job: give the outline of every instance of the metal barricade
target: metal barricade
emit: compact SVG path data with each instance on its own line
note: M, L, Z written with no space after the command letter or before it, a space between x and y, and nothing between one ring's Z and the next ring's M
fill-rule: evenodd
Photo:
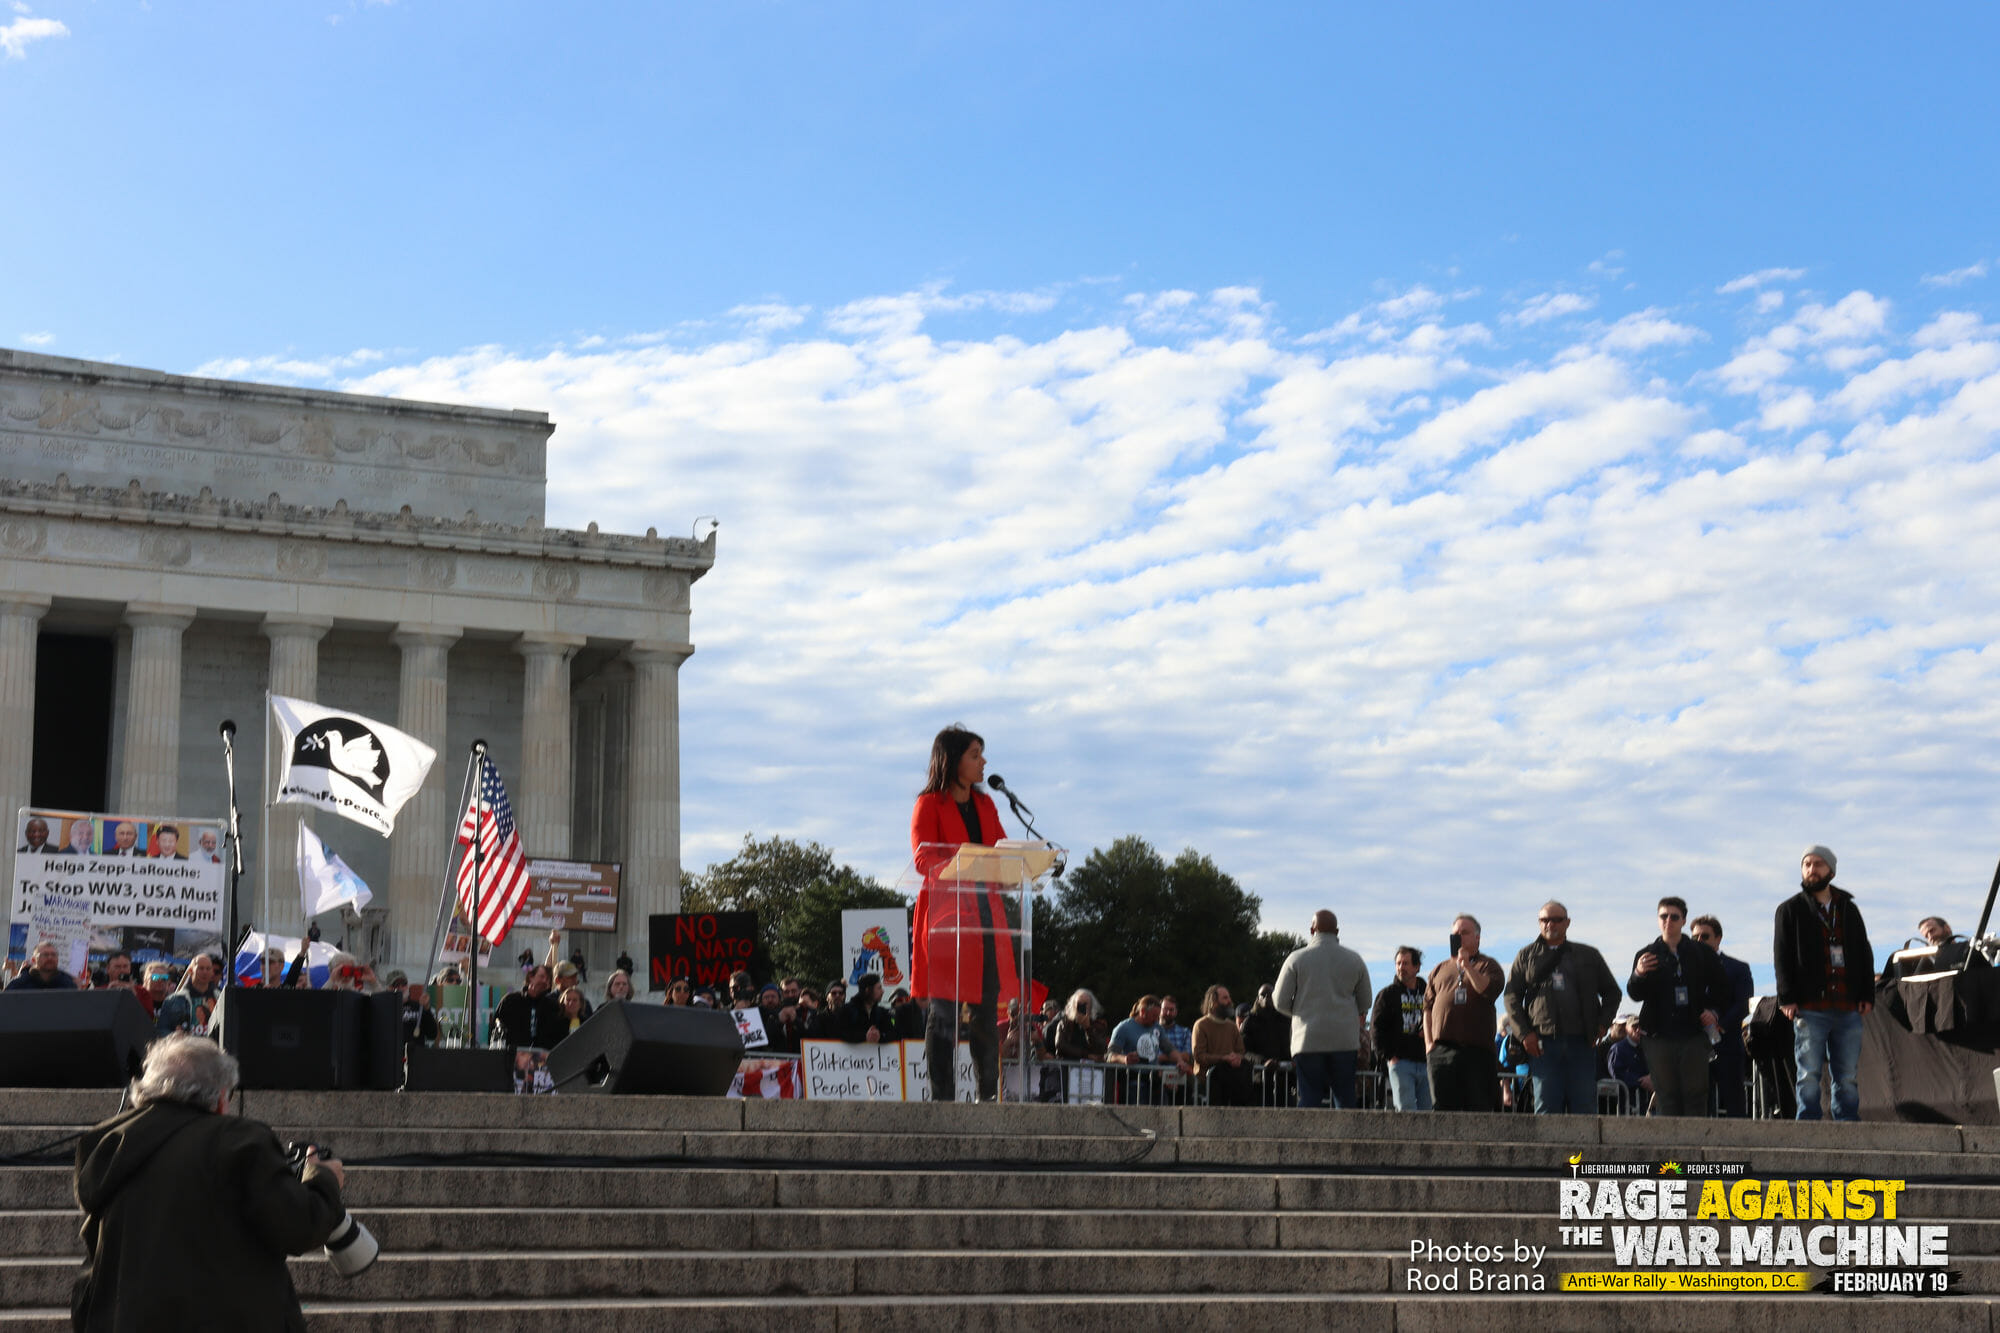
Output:
M1187 1106L1208 1105L1206 1081L1167 1065L1140 1064L1130 1065L1091 1061L1049 1060L1032 1061L1029 1067L1032 1101L1057 1104ZM1018 1075L1009 1078L1013 1088L1019 1088Z

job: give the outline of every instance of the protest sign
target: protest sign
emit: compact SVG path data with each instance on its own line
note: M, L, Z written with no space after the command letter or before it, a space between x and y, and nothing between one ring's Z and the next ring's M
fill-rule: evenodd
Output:
M921 1040L908 1040L898 1043L902 1049L903 1101L926 1101L930 1099L930 1088L925 1056L925 1042ZM956 1045L954 1067L954 1086L955 1100L966 1102L976 1101L978 1094L977 1075L968 1042L961 1042Z
M160 952L181 961L222 934L228 871L222 860L220 821L23 808L18 814L18 845L14 857L11 914L15 923L28 923L43 892L86 900L89 932L107 943L123 938L125 948L132 949L131 931L164 932L173 942Z
M759 1008L731 1009L743 1047L747 1049L766 1047L769 1040Z
M857 985L863 976L871 973L882 977L885 995L904 984L910 967L910 939L907 910L903 908L862 908L841 911L842 954L850 986Z
M617 926L621 869L619 863L591 863L542 859L527 862L530 885L514 928L557 929L573 932L611 933Z
M726 987L731 973L749 967L756 949L757 913L746 911L662 914L649 916L649 990L664 991L673 979L689 978L696 986Z
M899 1101L904 1098L903 1043L852 1043L808 1038L800 1043L804 1080L804 1094L807 1099L834 1100Z
M46 942L56 944L61 969L72 977L84 969L89 949L91 932L90 903L86 895L45 888L38 892L29 914L29 952Z

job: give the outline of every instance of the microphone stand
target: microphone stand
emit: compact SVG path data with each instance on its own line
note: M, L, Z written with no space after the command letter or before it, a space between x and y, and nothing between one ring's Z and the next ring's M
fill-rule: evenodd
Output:
M219 729L223 747L228 803L228 820L226 840L229 856L228 876L229 886L225 935L239 951L243 941L238 938L238 896L243 863L240 832L240 823L233 763L233 738L237 727L232 720L224 720ZM224 985L234 981L236 953L232 952L228 967L224 969L228 975ZM261 969L263 960L260 955L258 964Z
M1019 989L1020 1021L1017 1033L1017 1066L1020 1071L1023 1100L1033 1101L1036 1093L1028 1086L1029 1052L1029 1034L1034 1017L1030 1009L1032 993L1033 886L1024 884L1021 899L1021 946L1018 951L1020 967ZM1048 839L1034 826L1032 813L998 774L988 779L988 785L1005 796L1013 813L1034 838L1046 843ZM1051 871L1051 879L1059 882L1067 866L1059 857Z

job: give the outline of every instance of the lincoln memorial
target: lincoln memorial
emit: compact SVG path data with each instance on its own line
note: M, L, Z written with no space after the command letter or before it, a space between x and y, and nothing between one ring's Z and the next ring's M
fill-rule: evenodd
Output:
M678 910L680 861L679 668L691 653L691 587L714 563L714 539L545 527L547 442L555 426L543 412L462 407L203 379L0 349L0 811L28 806L217 819L228 807L218 724L237 722L236 775L246 850L239 920L288 935L302 932L293 851L302 817L376 890L364 920L328 930L379 968L423 969L453 843L468 746L483 737L510 792L528 856L622 863L623 892L616 934L576 935L599 977L622 947L643 960L648 914ZM351 710L402 728L438 750L438 761L387 839L344 819L266 804L267 691ZM522 930L496 952L496 965L526 946L543 953L546 933Z

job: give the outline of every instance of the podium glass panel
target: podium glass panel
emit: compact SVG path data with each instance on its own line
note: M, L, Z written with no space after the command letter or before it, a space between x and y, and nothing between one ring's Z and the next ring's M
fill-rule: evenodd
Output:
M1020 1001L1024 1012L1030 1008L1034 895L1064 853L1042 842L1004 840L995 845L923 843L897 885L898 891L914 895L912 995L930 1006L925 1047L948 1051L962 1039L970 1045L983 1097L998 1095L999 1016L1010 1001ZM1018 1059L1027 1060L1027 1023L1023 1023Z

